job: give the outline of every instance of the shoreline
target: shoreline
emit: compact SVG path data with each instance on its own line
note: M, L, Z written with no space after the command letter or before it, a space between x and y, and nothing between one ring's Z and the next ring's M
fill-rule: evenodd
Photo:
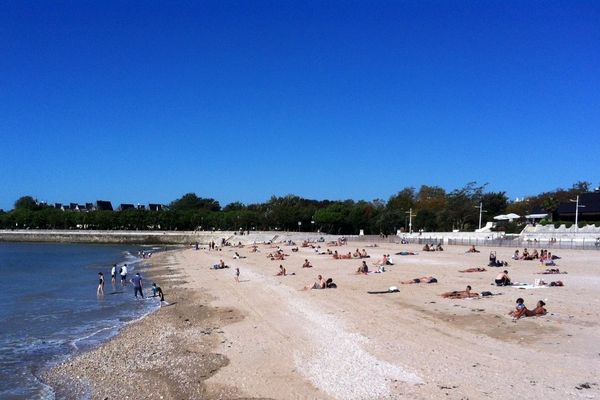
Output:
M248 248L224 248L220 251L177 249L152 266L162 273L158 282L165 290L166 301L176 304L161 309L130 326L102 346L54 369L54 377L68 378L67 385L90 384L92 399L136 397L172 399L189 398L306 398L335 399L410 398L415 399L504 398L507 389L525 399L589 398L600 394L599 336L600 314L591 304L600 278L600 262L593 251L561 250L560 269L569 275L543 276L545 280L565 280L565 287L525 290L509 287L500 288L489 286L499 269L488 267L486 272L465 274L457 270L487 265L487 252L466 254L466 247L450 246L444 252L422 253L416 245L353 243L335 249L343 253L358 247L369 250L369 266L384 254L408 250L419 254L412 256L394 255L394 264L383 274L356 275L357 259L337 260L304 247L295 252L282 243L281 247L289 256L283 261L273 261L266 257L276 246L260 245L255 253ZM498 259L508 259L511 277L518 282L533 282L541 268L536 261L510 261L511 248L498 248ZM549 315L516 321L506 315L520 295L530 307L541 298L546 299ZM481 299L451 300L438 297L443 292L464 288L469 283L475 291L490 290L501 295ZM315 279L316 274L333 277L339 288L332 290L299 290ZM440 280L435 284L400 285L399 281L431 274ZM400 292L371 296L367 291L386 289L398 285ZM296 275L274 276L280 263ZM222 270L209 269L222 258L231 268ZM241 268L240 283L234 281L234 266ZM314 268L300 268L305 257L312 262ZM238 251L244 258L233 258Z
M152 281L159 283L165 294L165 299L169 304L139 318L128 322L109 340L92 349L81 352L43 372L39 378L42 383L51 387L58 398L90 398L95 399L135 397L142 398L155 398L156 393L160 393L161 398L169 399L192 398L207 395L207 391L201 384L190 391L187 384L197 376L207 378L229 362L218 353L213 353L219 335L217 328L233 318L242 318L230 310L221 312L205 305L208 299L195 291L181 287L186 283L185 276L171 261L173 255L182 249L153 254L150 268L146 270L146 288L150 286ZM139 385L126 383L119 377L144 383ZM188 373L183 373L187 365L199 366ZM202 337L201 344L191 339L197 336ZM213 326L203 331L200 326ZM222 394L216 393L214 398L219 398ZM225 391L233 394L234 389ZM201 312L196 312L195 308L200 308Z

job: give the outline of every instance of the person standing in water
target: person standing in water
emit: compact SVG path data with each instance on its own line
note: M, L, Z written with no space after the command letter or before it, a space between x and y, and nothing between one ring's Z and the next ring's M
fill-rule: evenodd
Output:
M117 265L115 264L113 264L113 266L111 270L111 284L114 286L116 283L116 272Z
M142 278L139 273L136 273L132 280L131 280L134 286L134 293L136 300L138 296L138 291L142 298L144 298L143 291L143 287Z
M99 279L99 283L97 289L97 295L103 295L104 293L104 277L102 272L100 272L98 273Z
M121 277L121 281L122 285L124 285L126 284L127 272L128 274L127 264L124 264L122 268L121 269L120 275Z

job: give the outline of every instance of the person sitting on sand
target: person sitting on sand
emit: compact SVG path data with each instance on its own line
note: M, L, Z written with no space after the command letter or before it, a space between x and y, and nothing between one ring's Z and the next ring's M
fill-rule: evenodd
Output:
M318 275L317 280L314 284L310 285L304 287L303 290L318 289L325 289L327 286L326 280L323 279L322 275Z
M444 251L443 247L442 247L441 243L438 243L436 249L436 251Z
M280 265L279 268L280 269L278 273L277 272L276 276L285 276L287 275L287 271L286 270L283 266L284 265Z
M335 250L332 255L334 259L339 259L340 257L337 250Z
M423 276L425 277L416 278L409 280L405 281L401 281L401 284L410 284L429 283L436 283L439 281L435 278L430 276Z
M537 250L538 249L534 249L531 255L531 259L539 259L539 254Z
M388 259L386 254L384 254L381 260L377 260L374 264L376 266L387 265Z
M472 245L471 248L466 251L466 253L479 253L480 251L475 248L475 245Z
M362 265L358 267L357 272L357 274L368 274L369 270L369 269L366 262L364 261L362 261Z
M426 243L424 247L423 246L422 251L426 251L429 252L430 250L429 244Z
M546 305L544 301L540 300L537 303L536 307L532 310L527 310L526 308L525 315L526 317L538 316L547 314L547 310L543 307Z
M312 266L310 262L309 263L308 259L305 259L305 261L302 266L302 268L312 268Z
M474 268L470 268L462 270L459 270L459 272L464 273L478 272L482 272L487 271L486 268L476 267Z
M515 310L513 310L507 314L511 316L515 319L518 319L526 315L527 311L528 311L525 305L524 306L524 302L523 298L518 298L516 301L516 305Z
M516 249L512 257L513 260L519 260L520 258L519 251L520 250Z
M476 297L479 297L479 293L471 292L472 287L469 284L464 291L455 291L443 293L439 296L441 296L445 298L460 299Z
M387 258L385 266L386 265L394 265L393 261L390 255L391 254L387 254Z
M361 253L360 251L360 257L363 258L370 258L370 257L367 253L365 249L362 249Z
M507 270L504 270L502 273L498 274L495 280L495 284L498 286L509 286L512 284Z

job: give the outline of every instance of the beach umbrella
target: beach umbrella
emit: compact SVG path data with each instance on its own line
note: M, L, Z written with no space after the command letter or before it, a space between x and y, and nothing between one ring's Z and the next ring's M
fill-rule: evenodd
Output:
M508 220L507 216L502 214L503 215L500 215L493 217L493 219L498 220Z

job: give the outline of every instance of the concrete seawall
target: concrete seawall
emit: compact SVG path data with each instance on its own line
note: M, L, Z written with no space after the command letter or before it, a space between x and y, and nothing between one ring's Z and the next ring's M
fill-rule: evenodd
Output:
M260 243L268 241L275 241L293 240L297 242L307 239L315 240L320 237L326 237L331 240L331 236L317 233L287 232L257 232L241 235L236 232L226 231L207 232L203 231L184 231L180 232L170 231L104 231L50 230L0 230L0 242L37 242L60 243L94 243L117 244L153 244L176 245L187 245L197 242L201 244L206 244L212 241L220 245L222 238L233 244L240 242L244 244L255 243Z

